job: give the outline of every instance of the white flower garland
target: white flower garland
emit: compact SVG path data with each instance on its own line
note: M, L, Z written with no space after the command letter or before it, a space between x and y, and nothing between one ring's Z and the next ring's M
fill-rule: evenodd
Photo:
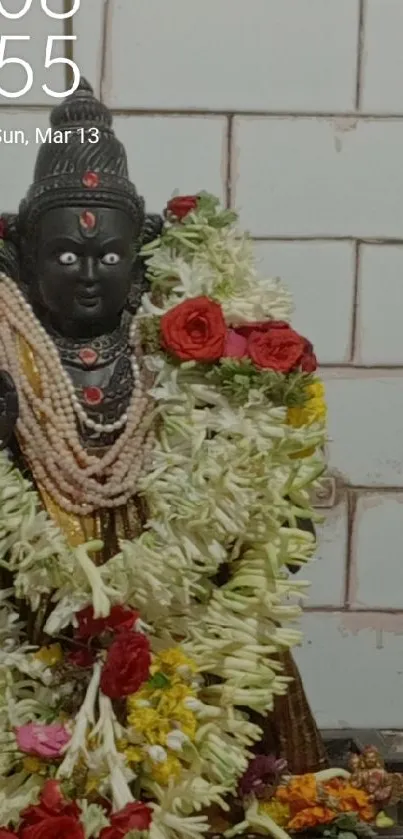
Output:
M305 564L313 555L314 539L296 527L296 516L314 517L309 492L325 468L321 451L327 436L323 422L295 427L287 422L287 406L275 405L255 382L243 400L218 389L201 365L175 363L162 353L150 353L146 363L157 373L153 393L160 419L152 469L141 486L150 514L147 528L138 539L122 544L120 553L98 569L90 559L99 546L97 541L73 550L41 508L35 491L0 453L0 562L14 574L14 593L37 611L42 594L53 594L55 606L45 629L55 636L73 621L77 611L90 602L98 616L107 616L112 605L122 602L139 610L150 631L153 650L178 645L197 665L198 672L218 677L203 692L203 703L199 703L195 753L187 772L166 787L151 782L149 789L155 801L150 839L192 836L198 839L209 827L198 811L234 792L240 775L247 765L249 748L262 734L237 708L241 705L262 713L271 712L275 696L286 693L287 683L275 655L300 643L299 602L308 584L290 577L285 567L291 560ZM257 279L250 241L240 235L206 195L182 224L167 222L161 239L147 250L149 277L160 298L158 307L146 296L139 325L190 298L206 295L221 304L227 323L234 324L265 319L290 320L290 298L279 281ZM22 647L23 632L7 602L0 613L0 628L14 659L0 658L0 740L11 736L14 724L44 719L56 690L47 669ZM89 729L102 725L113 796L120 803L134 800L128 785L131 780L117 758L111 703L101 704L101 719L95 724L96 686L78 715L62 774L73 764ZM42 778L23 773L17 785L5 775L13 760L13 752L0 766L0 825L15 822L21 809L37 796ZM95 836L105 823L103 813L85 805L87 836ZM225 562L230 564L229 581L220 588L210 582ZM37 701L27 702L27 673L37 691L38 680L44 683ZM295 456L312 449L307 457Z

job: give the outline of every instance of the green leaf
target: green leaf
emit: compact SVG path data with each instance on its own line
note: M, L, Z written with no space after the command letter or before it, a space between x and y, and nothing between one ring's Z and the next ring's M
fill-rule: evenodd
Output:
M170 687L170 680L165 674L161 672L157 672L147 683L149 687L156 689L164 689Z
M266 397L276 406L295 407L305 405L309 398L307 388L314 378L311 374L296 372L285 374L270 370L258 370L250 359L237 360L233 359L223 359L218 365L214 365L207 374L207 378L221 390L226 396L234 398L241 403L247 400L250 389L263 390Z

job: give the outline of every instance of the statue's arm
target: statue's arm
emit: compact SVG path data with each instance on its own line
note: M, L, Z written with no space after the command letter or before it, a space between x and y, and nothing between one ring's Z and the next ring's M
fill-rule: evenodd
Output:
M12 378L6 371L0 370L0 449L5 449L9 444L13 435L18 417L19 411L18 398L17 391Z

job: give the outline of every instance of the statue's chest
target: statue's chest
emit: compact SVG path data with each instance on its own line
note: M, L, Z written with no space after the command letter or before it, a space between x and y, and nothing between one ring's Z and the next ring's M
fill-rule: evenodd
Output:
M112 443L121 427L119 422L128 410L133 389L134 381L131 354L123 335L121 340L114 345L109 344L99 339L86 346L76 346L59 348L62 363L74 387L75 396L83 414L98 428L91 428L88 423L81 423L81 436L88 446L104 446ZM104 434L100 432L100 426L105 428Z

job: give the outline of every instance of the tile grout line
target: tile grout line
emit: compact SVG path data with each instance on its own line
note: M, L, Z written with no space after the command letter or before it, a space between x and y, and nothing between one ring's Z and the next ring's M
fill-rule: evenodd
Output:
M102 21L102 31L101 54L100 79L99 78L100 92L100 101L104 103L104 92L107 74L107 50L109 34L109 20L111 9L110 0L103 0Z
M396 615L403 615L403 609L376 607L366 607L361 609L357 608L351 609L338 605L324 605L322 606L310 606L304 607L303 612L306 614L330 614L345 613L357 615L369 615L373 614Z
M398 122L403 121L403 111L380 113L358 112L354 110L348 111L277 111L273 110L261 111L224 110L180 108L141 108L117 107L107 104L114 116L136 116L187 117L191 118L206 117L234 117L249 118L260 117L270 119L289 119L296 120L301 119L324 120L335 119L354 119L361 122L370 121L380 122L392 120ZM2 103L0 109L5 111L10 110L14 111L19 110L49 110L48 106L41 103L12 104ZM103 71L106 61L106 50L103 50ZM109 0L104 0L105 7L109 6Z
M324 362L320 363L320 368L326 370L343 372L347 370L356 371L373 371L377 372L390 371L399 371L403 370L403 361L400 363L367 363L369 364L346 362Z
M228 116L227 121L226 146L226 179L225 184L226 206L229 210L232 206L232 191L233 183L232 185L233 163L233 143L234 121L234 116Z
M358 240L355 244L354 273L353 280L352 320L351 318L350 352L350 362L353 363L356 356L357 346L358 324L359 303L360 289L360 266L361 244Z
M347 514L348 518L345 563L344 596L343 598L345 610L350 610L351 606L351 589L353 561L353 548L355 532L355 520L357 501L357 496L348 489L347 492Z
M316 234L303 234L283 235L277 234L273 235L255 236L251 234L252 240L257 243L272 242L311 242L334 243L350 243L363 245L367 244L383 246L392 245L403 245L403 237L367 236L344 235Z
M363 68L364 48L365 28L366 6L366 0L359 0L358 27L357 50L356 76L355 105L356 110L359 111L361 106L362 91L363 85Z

